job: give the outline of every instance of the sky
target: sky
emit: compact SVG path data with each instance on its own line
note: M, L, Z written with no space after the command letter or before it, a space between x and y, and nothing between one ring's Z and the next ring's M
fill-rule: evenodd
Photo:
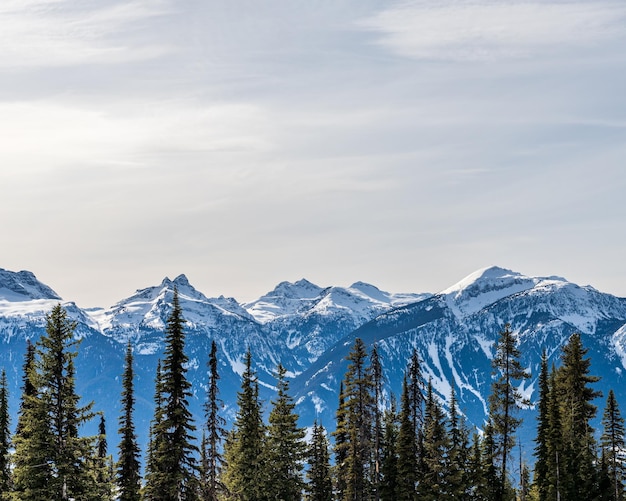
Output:
M0 8L0 268L30 271L64 298L84 307L110 306L137 290L184 273L198 290L210 297L223 295L250 302L282 282L306 278L322 287L366 281L390 292L438 292L479 268L496 265L535 276L557 275L626 298L626 3L621 0L419 0L415 1L329 0L184 0L2 0Z

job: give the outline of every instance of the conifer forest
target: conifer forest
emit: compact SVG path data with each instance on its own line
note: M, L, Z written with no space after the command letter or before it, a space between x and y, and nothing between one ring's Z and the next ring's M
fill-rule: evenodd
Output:
M444 500L513 501L625 500L625 424L613 391L609 391L602 410L592 402L599 397L589 357L579 335L573 334L562 350L558 365L549 366L544 352L538 382L538 402L524 400L519 386L531 376L521 364L516 338L509 325L504 325L494 349L488 419L480 429L470 427L459 408L454 386L445 407L421 372L419 355L414 351L404 373L401 394L393 397L384 393L384 376L377 345L368 346L357 337L347 358L349 366L342 379L332 434L318 421L309 429L301 428L286 369L279 364L275 370L275 397L268 403L261 402L251 350L247 351L234 424L227 430L220 395L219 353L214 341L206 359L206 387L203 420L194 420L188 406L193 390L186 376L188 359L185 353L185 320L176 291L166 329L165 349L154 376L154 409L146 451L139 448L134 420L134 365L132 345L127 346L120 401L122 410L119 416L106 416L96 410L94 401L85 404L76 391L74 360L80 348L74 334L75 325L60 304L47 315L46 334L28 345L23 363L20 402L16 422L11 422L6 371L0 377L0 499L18 501L72 500L77 501L204 501L227 500L250 501L375 501ZM527 447L533 450L533 464L526 464L517 453L520 409L533 404L537 411L535 438ZM97 422L96 436L81 435L84 423ZM116 434L116 450L109 449L107 437ZM600 430L592 422L601 422Z

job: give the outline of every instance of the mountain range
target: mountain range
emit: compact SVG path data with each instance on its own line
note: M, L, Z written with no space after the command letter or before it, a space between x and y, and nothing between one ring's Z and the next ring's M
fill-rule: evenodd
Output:
M95 409L105 411L113 444L118 414L125 346L128 341L134 347L137 397L136 421L141 443L145 446L152 409L155 367L163 349L164 330L175 288L178 292L185 320L186 348L189 358L188 375L195 393L190 406L200 424L207 377L206 365L211 339L218 343L221 397L227 422L233 422L245 351L250 348L266 408L273 396L275 367L280 363L286 368L302 426L310 426L316 418L332 431L340 382L347 368L346 356L358 336L370 347L377 346L386 377L385 396L399 395L403 373L414 348L419 352L424 380L430 380L438 397L445 403L454 384L460 408L470 424L480 428L484 422L492 377L491 366L495 343L505 323L509 323L519 342L523 363L533 376L519 388L531 401L537 399L537 379L541 354L545 350L550 362L558 365L561 349L574 331L580 333L592 362L591 373L603 377L595 387L607 394L612 387L619 402L626 402L626 390L623 379L626 366L626 299L603 293L590 286L580 286L559 277L532 277L496 266L479 270L439 293L389 293L360 281L348 287L320 287L304 279L294 283L282 282L261 298L246 304L227 297L209 298L194 288L184 274L138 291L108 308L81 309L74 303L65 301L28 271L13 272L0 269L0 367L5 366L10 381L11 409L14 417L18 408L23 356L27 339L35 340L45 331L46 315L55 304L62 303L76 324L76 336L82 339L76 363L78 390L85 400L95 400ZM534 421L534 405L521 412L525 423L520 433L530 455ZM605 401L598 399L597 405L602 409Z

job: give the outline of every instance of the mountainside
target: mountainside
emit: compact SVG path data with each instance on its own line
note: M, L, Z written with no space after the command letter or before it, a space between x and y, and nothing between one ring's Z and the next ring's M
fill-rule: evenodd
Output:
M52 289L37 281L32 273L0 271L0 366L5 366L9 374L12 412L16 413L26 338L37 339L45 328L45 314L61 301L77 324L76 334L83 339L76 362L78 391L87 400L95 400L97 410L104 410L110 423L118 417L125 343L132 343L136 356L137 428L144 446L152 409L155 366L163 350L164 329L175 287L178 291L183 314L186 320L186 350L190 359L188 376L193 385L192 411L201 421L206 379L206 365L211 339L219 346L221 396L226 405L225 416L230 422L234 415L245 351L250 348L266 406L273 395L274 371L279 361L287 368L302 424L309 426L316 417L329 429L333 429L338 387L347 367L345 357L358 336L370 347L377 343L387 382L386 394L399 393L403 372L414 347L420 355L424 377L431 380L438 396L445 402L454 383L460 407L470 422L480 427L485 416L491 380L491 360L496 339L504 324L508 322L519 340L523 363L534 375L521 389L531 400L536 399L537 379L541 351L545 349L551 361L559 365L560 349L572 333L579 332L592 360L592 373L603 377L597 387L606 393L613 388L619 401L626 402L626 391L622 379L626 361L626 300L556 277L531 277L495 266L478 271L438 294L391 294L359 281L349 287L320 287L305 280L284 282L257 300L243 305L232 298L208 298L194 288L184 275L141 290L110 307L86 310L62 301ZM533 409L527 410L524 435L531 437Z

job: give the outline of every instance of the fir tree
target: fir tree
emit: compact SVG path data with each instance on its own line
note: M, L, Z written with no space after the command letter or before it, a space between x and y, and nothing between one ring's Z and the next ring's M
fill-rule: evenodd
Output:
M330 462L329 445L325 430L323 426L315 421L313 427L311 441L308 451L308 461L309 467L306 475L308 482L306 487L307 495L306 497L307 501L333 501L333 488Z
M349 447L346 462L346 491L343 498L352 501L362 501L370 498L371 484L371 476L370 465L372 454L372 422L374 410L373 387L373 382L370 371L367 369L366 362L368 358L364 342L358 337L346 359L350 362L344 378L345 398Z
M46 334L39 339L36 352L38 356L27 376L36 389L36 395L27 397L23 402L22 426L15 440L16 448L14 473L16 497L20 499L46 499L67 500L72 498L84 500L97 499L99 494L96 479L91 470L96 457L93 444L93 437L80 437L78 431L81 425L93 417L91 410L94 402L79 407L80 397L76 394L74 360L77 354L75 349L79 342L74 339L75 324L68 317L61 305L56 305L47 317Z
M338 405L336 416L336 426L335 430L332 434L334 438L334 442L335 464L334 471L336 495L337 499L342 500L346 491L347 475L347 461L349 449L349 436L347 416L347 407L345 401L345 395L344 382L341 380L339 392Z
M0 499L6 499L8 493L11 487L11 476L9 456L9 451L11 446L10 421L8 397L8 387L6 371L3 368L0 378Z
M149 433L149 440L146 458L145 485L141 491L143 501L159 500L159 496L157 489L157 478L159 474L158 454L159 446L158 442L162 437L156 434L155 430L160 428L163 417L162 367L160 358L157 363L155 378L154 409L154 414L150 424Z
M397 453L397 472L396 497L398 501L410 501L414 499L416 490L418 465L416 452L417 444L417 438L415 429L413 425L412 414L411 396L408 381L406 375L404 376L402 389L399 419L399 426L396 449Z
M294 411L295 404L289 393L289 385L286 376L286 369L280 364L277 369L277 394L276 399L272 401L272 408L269 415L269 425L267 431L267 445L264 450L268 467L267 484L267 498L286 501L295 501L300 500L304 485L302 476L303 462L306 450L305 431L297 426L298 416Z
M527 403L522 397L518 389L519 382L530 377L519 362L520 352L516 345L516 340L508 324L506 324L497 342L495 355L492 363L496 379L492 384L492 392L489 398L489 412L495 448L495 463L499 468L496 487L497 496L495 501L503 501L512 497L507 493L509 458L510 452L515 444L515 432L521 423L521 419L515 416L515 411L522 405Z
M121 439L118 446L119 452L119 457L117 465L116 482L120 501L139 501L141 484L140 467L140 451L137 440L133 418L135 401L134 388L133 351L129 340L126 350L124 372L122 378L122 412L118 420L119 424L118 433Z
M591 402L602 394L592 389L589 385L598 381L598 377L589 375L590 360L584 357L588 350L583 348L580 334L574 334L563 348L562 365L557 372L555 397L559 400L561 421L561 432L563 436L563 450L561 484L561 499L573 499L578 496L587 499L593 498L596 472L594 465L596 461L594 431L589 422L596 416L597 408Z
M223 403L219 397L219 390L218 383L220 378L218 370L217 345L213 339L208 361L209 377L207 391L207 398L204 406L206 433L202 442L201 451L202 455L201 468L201 497L203 501L217 501L219 493L224 489L219 480L223 458L221 452L222 443L226 433L224 428L225 420L220 413L223 407Z
M154 443L153 460L156 467L152 474L152 499L191 501L197 499L198 485L196 475L197 466L195 455L199 450L193 442L195 428L189 406L189 399L191 395L191 384L186 377L188 358L184 352L185 338L183 326L184 322L179 302L178 291L174 290L172 309L167 321L165 340L165 346L160 385L162 404L162 415L154 427Z
M602 419L603 431L601 438L602 453L604 458L608 476L610 480L611 500L616 501L620 501L624 499L624 465L626 461L626 446L624 434L624 419L621 415L613 390L611 389L608 395L606 405Z
M537 493L538 501L547 501L549 490L549 431L550 427L549 414L549 402L550 394L548 364L545 349L542 354L540 374L538 379L539 393L537 424L536 446L534 450L534 454L536 461L534 471L534 480L535 488Z
M396 499L396 494L398 478L398 459L397 448L399 428L399 423L396 400L392 393L390 400L390 406L385 411L383 415L383 432L381 456L381 471L380 498L384 501L392 501Z
M446 456L446 479L448 499L453 500L461 500L466 498L467 494L470 489L467 471L467 467L469 460L469 433L462 418L459 413L454 384L451 388L449 419L449 450Z
M382 406L383 372L381 363L376 345L373 346L370 356L370 366L369 371L371 376L373 391L373 398L374 402L373 409L372 450L373 450L372 459L371 472L373 496L374 500L378 501L380 497L382 442L382 435L383 431L382 422L382 414L381 410Z
M227 438L225 445L225 463L223 473L223 480L230 494L241 501L257 501L265 499L264 490L267 474L263 460L265 443L265 427L262 420L261 404L259 400L258 379L252 368L252 355L248 348L245 359L245 369L242 375L241 389L237 395L238 410L233 427Z
M108 452L108 444L106 432L106 422L104 414L101 413L98 428L98 434L96 442L96 455L94 463L94 470L96 478L97 489L99 494L98 499L103 501L112 499L113 485L113 472L112 459Z
M423 472L418 484L418 498L425 501L434 501L442 498L451 499L447 486L446 456L449 446L445 415L441 406L435 398L431 382L429 382L427 389L427 397L425 406L423 439Z

